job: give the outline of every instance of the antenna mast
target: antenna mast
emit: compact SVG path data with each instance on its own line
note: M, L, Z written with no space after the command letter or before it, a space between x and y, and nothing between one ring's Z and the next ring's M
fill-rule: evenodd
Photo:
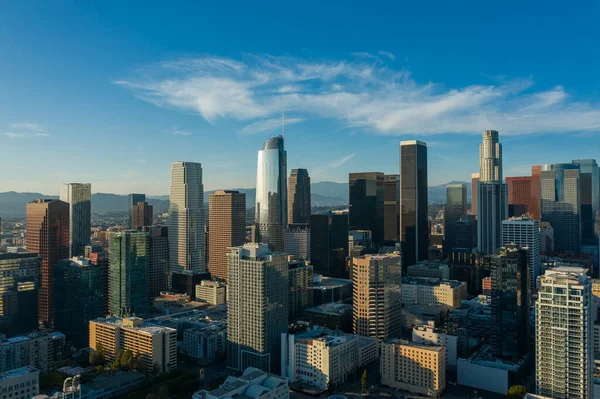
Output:
M282 111L282 136L285 140L285 111Z

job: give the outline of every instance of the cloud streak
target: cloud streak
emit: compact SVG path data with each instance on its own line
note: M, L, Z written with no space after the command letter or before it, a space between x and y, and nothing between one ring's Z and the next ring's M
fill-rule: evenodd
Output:
M242 61L208 56L164 62L147 68L139 76L114 83L132 91L136 97L161 107L197 113L209 123L216 124L225 119L243 123L240 134L255 134L272 129L278 114L284 109L297 115L299 119L322 118L335 120L344 125L383 135L424 135L445 133L478 134L483 130L493 128L501 131L503 135L600 131L600 103L573 99L561 85L537 90L532 79L517 79L496 81L491 84L474 84L461 87L448 88L442 83L416 82L407 71L395 69L386 63L395 58L393 54L380 50L379 56L366 53L354 53L354 61L326 60L319 61L264 55L245 55Z
M282 120L280 119L274 118L252 123L243 127L240 131L240 134L245 135L251 135L282 128ZM287 126L303 122L305 120L301 118L286 118L285 121L286 126Z
M183 130L177 128L173 128L170 132L172 135L179 136L188 136L192 135L192 132Z
M32 123L27 123L23 122L21 123L17 123L11 124L11 131L5 132L4 135L10 138L17 139L23 139L39 137L50 137L51 135L45 131L45 129L40 125Z
M344 164L356 156L356 153L352 153L354 154L350 154L340 159L334 161L328 164L329 167L334 168L338 167Z

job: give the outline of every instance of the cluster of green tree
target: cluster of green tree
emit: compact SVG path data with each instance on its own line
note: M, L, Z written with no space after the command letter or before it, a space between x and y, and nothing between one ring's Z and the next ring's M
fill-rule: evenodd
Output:
M113 361L107 364L106 358L106 354L103 347L99 344L96 350L91 349L89 356L89 364L96 367L98 372L110 371L114 372L119 370L124 371L129 371L133 370L145 373L146 371L146 365L142 355L138 353L134 354L131 350L119 350L116 355Z
M515 385L510 387L507 395L506 396L507 399L523 399L527 393L527 391L525 387L521 385Z
M171 396L177 398L184 398L189 399L195 392L199 390L198 383L198 375L195 373L187 372L180 370L175 371L158 375L151 378L147 378L145 382L136 390L127 395L128 399L154 399L158 396L159 399L164 399L160 395L162 387L166 388L162 390L163 394L168 393L177 393Z

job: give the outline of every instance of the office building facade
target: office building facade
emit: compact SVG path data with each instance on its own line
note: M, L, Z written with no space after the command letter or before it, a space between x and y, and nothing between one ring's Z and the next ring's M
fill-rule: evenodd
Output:
M61 201L40 199L27 204L26 209L26 221L27 231L26 246L28 251L38 253L42 260L40 278L40 288L38 296L38 320L49 327L53 317L53 302L54 296L53 287L53 270L59 260L69 258L69 217L70 211L68 203Z
M532 219L540 220L540 195L539 176L520 176L518 177L507 177L506 181L508 193L509 217L517 217L525 215Z
M153 206L144 201L145 202L139 202L132 207L132 229L138 229L147 226L153 226Z
M399 206L400 196L400 176L395 174L390 175L384 175L384 240L387 245L399 242L400 204Z
M281 353L281 333L287 332L288 310L288 258L282 253L271 253L267 244L245 244L244 246L231 248L228 254L228 286L229 294L227 322L228 326L227 339L228 367L240 371L250 367L255 367L267 372L279 370Z
M313 266L305 261L299 261L295 260L288 263L288 296L289 300L288 309L288 318L290 321L297 320L303 313L305 309L312 307L313 303Z
M307 224L310 222L311 208L311 196L310 177L306 169L292 169L288 182L288 220L287 224Z
M37 253L24 252L26 253L0 253L0 319L7 320L12 329L3 328L4 332L22 333L34 330L38 327L38 294L40 283L40 277L41 259Z
M239 246L243 245L245 241L246 211L246 195L237 191L219 190L209 196L209 229L208 233L209 237L209 260L208 269L212 277L227 281L227 248Z
M202 175L202 167L200 163L190 162L176 162L172 164L170 190L169 227L170 269L171 273L175 272L190 271L194 273L206 271L205 258L205 230L204 189Z
M284 240L284 252L298 260L310 260L311 229L308 224L289 224L285 231Z
M505 247L511 244L515 244L521 247L527 247L529 255L529 278L532 291L535 289L537 278L541 273L540 246L540 230L538 221L524 217L511 218L502 222L502 245Z
M580 166L580 188L581 194L580 205L582 240L583 243L591 245L598 245L598 235L595 229L596 221L599 216L600 206L600 168L595 159L584 159L580 160L573 160L572 163Z
M478 190L479 192L478 186L480 179L480 174L478 173L474 173L472 174L471 183L472 187L471 196L472 196L471 201L471 215L477 217L478 207Z
M83 256L85 246L89 244L91 232L91 184L74 183L62 184L60 192L60 200L69 204L69 234L70 256Z
M169 288L168 285L170 254L169 247L168 228L165 226L145 226L139 230L147 234L147 255L146 262L147 270L146 274L147 284L147 298L150 300L159 296L161 291L165 291Z
M347 278L349 277L346 267L346 258L348 251L348 230L349 216L346 214L332 214L328 215L311 215L311 220L310 227L311 231L310 242L310 258L316 274L320 274L328 277Z
M146 195L144 194L136 193L132 193L128 195L128 208L129 224L128 226L130 229L134 228L133 217L133 207L139 203L140 202L145 202L146 200Z
M450 184L446 186L446 205L444 209L444 242L443 246L445 254L448 254L452 249L456 247L457 228L457 224L467 213L467 189L466 184Z
M255 214L258 237L258 241L268 244L270 249L277 252L284 251L284 229L288 221L287 212L288 207L287 194L287 153L284 148L284 139L281 135L267 140L258 154L256 189L256 199Z
M400 236L403 264L411 265L428 258L429 237L428 212L428 187L427 148L424 142L415 140L411 141L401 141L400 146Z
M373 235L373 240L378 244L382 243L384 238L384 174L380 172L365 172L361 173L349 173L349 230L370 230Z

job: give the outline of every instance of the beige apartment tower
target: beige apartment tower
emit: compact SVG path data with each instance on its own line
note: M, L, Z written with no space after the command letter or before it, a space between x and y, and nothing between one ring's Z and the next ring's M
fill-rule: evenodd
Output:
M241 246L245 243L246 229L246 194L235 191L217 190L214 194L210 194L209 199L209 258L208 262L209 266L209 271L212 277L227 280L228 275L227 248Z
M400 336L401 304L401 258L398 253L381 255L369 255L353 258L352 272L353 288L353 330L355 334L384 340L388 338Z

